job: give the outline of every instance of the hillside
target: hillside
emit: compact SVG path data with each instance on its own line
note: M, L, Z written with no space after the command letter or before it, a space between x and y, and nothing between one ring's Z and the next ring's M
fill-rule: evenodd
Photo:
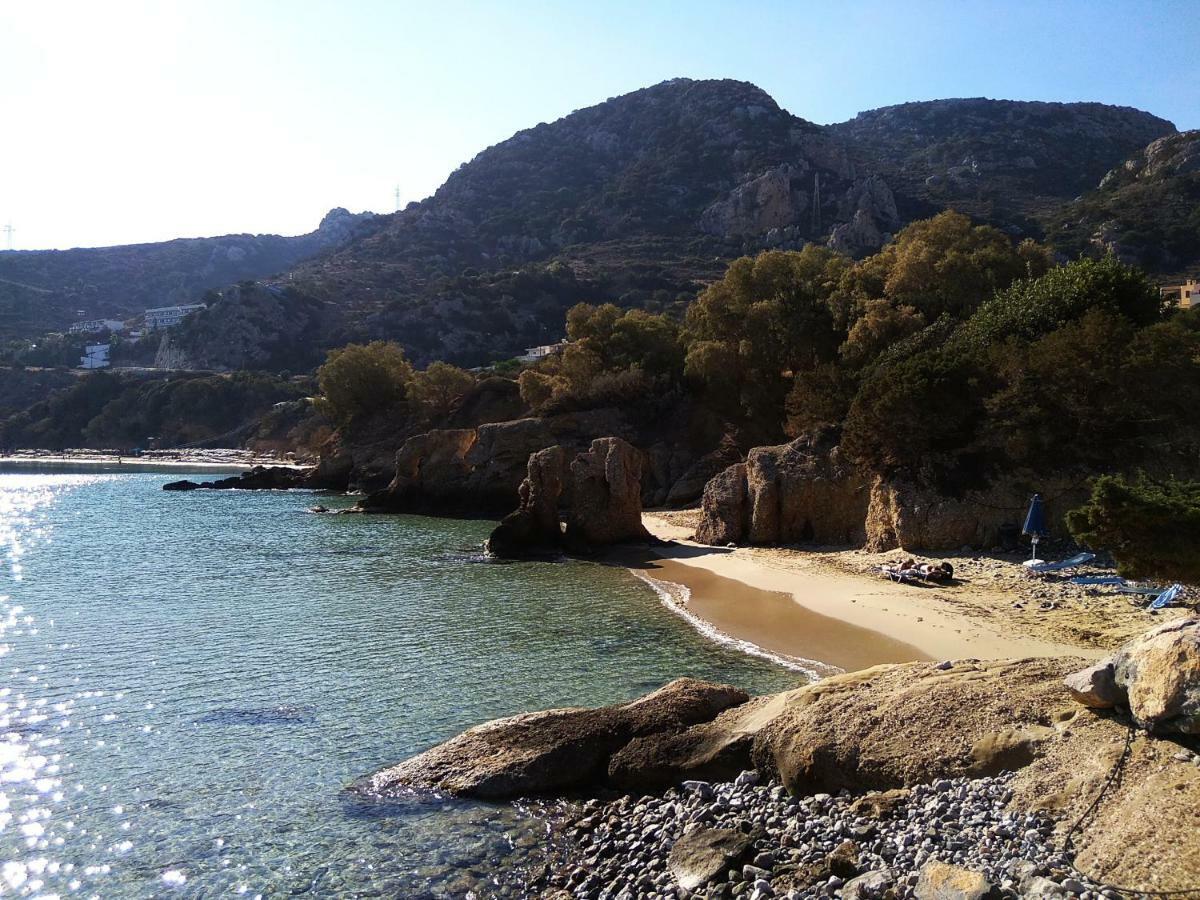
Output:
M1200 273L1200 129L1161 137L1106 174L1097 188L1065 207L1058 216L1052 236L1056 244L1069 251L1111 250L1124 260L1156 272L1194 276Z
M907 220L950 207L994 224L1016 226L1035 234L1059 205L1092 188L1119 161L1176 129L1170 122L1139 110L1096 103L1051 103L974 98L914 102L872 110L829 129L849 146L856 164L882 175L896 193L901 212Z
M70 252L93 267L76 278L60 264L57 281L17 258L0 265L0 278L32 287L0 286L0 312L27 325L43 307L85 309L89 315L108 311L85 297L115 295L95 284L136 286L120 297L127 310L196 294L203 287L220 289L177 336L178 349L195 368L308 369L331 347L358 339L399 339L418 365L438 358L473 366L511 357L524 347L561 338L564 311L581 300L661 311L681 308L740 255L819 242L859 258L878 249L903 223L951 207L1019 234L1040 235L1068 203L1150 142L1175 133L1172 124L1142 111L1093 103L1062 104L972 99L911 103L863 113L848 122L823 128L791 114L756 86L739 81L674 79L540 124L485 150L457 169L434 195L399 212L356 224L319 246L287 247L306 259L285 261L270 242L253 258L240 246L224 249L223 239L153 245L171 264L150 264L148 247ZM54 290L51 304L37 291Z
M329 212L315 231L296 237L245 234L121 246L50 251L0 251L0 340L35 336L50 330L59 330L80 319L106 317L125 318L151 307L196 301L204 291L245 279L256 279L283 272L307 258L342 243L361 232L372 217L336 209Z

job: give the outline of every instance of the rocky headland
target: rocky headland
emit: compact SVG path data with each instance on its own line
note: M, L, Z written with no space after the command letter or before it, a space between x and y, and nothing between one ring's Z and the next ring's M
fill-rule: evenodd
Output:
M490 722L355 785L368 796L429 789L496 800L535 795L594 796L568 806L554 821L553 861L528 889L549 896L590 898L679 897L1117 897L1152 891L1186 891L1200 880L1200 830L1194 826L1200 789L1200 705L1200 621L1189 618L1129 642L1110 661L1085 669L1080 659L966 660L881 666L824 679L781 694L751 698L733 688L681 679L639 700L601 709L554 710Z

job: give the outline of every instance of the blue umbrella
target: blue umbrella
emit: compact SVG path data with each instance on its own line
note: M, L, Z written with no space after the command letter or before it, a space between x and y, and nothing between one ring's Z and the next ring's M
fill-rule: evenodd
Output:
M1032 545L1033 559L1037 557L1036 548L1039 538L1048 535L1049 531L1047 527L1044 506L1040 494L1034 494L1022 529L1023 533L1032 536Z

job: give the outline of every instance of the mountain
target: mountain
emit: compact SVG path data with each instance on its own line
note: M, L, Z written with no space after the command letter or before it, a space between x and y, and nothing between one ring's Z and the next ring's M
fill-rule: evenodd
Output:
M1075 253L1093 249L1110 250L1122 259L1156 272L1193 277L1200 275L1200 129L1164 136L1131 156L1124 163L1108 172L1096 188L1060 210L1052 236L1055 244Z
M1158 138L1175 133L1174 124L1137 109L1093 103L1050 103L973 98L914 102L872 110L829 129L846 143L858 167L881 174L896 194L898 206L905 219L920 218L949 207L1001 226L1015 226L1036 234L1061 204L1092 188L1114 165Z
M78 319L130 317L148 308L196 301L204 291L246 279L256 279L283 272L309 257L347 241L369 224L372 214L355 215L341 208L329 211L315 231L296 237L246 234L98 248L86 248L57 251L0 251L0 340L37 335L52 330L61 330Z
M338 335L397 336L419 362L441 357L470 365L511 356L523 346L560 338L564 310L582 299L661 307L689 298L722 271L727 260L765 246L795 247L832 237L850 253L874 251L900 222L889 189L879 178L857 172L843 145L823 128L788 113L758 87L741 82L676 79L617 98L518 133L459 168L433 196L385 219L368 235L293 271L285 286L300 307L302 296L329 303L327 327ZM263 358L231 337L261 330L263 303L246 304L244 294L195 321L186 343L196 363L213 366L256 364ZM254 326L231 321L243 316L255 319ZM283 312L276 322L283 329L289 317Z
M972 99L913 103L867 112L839 125L820 126L793 115L753 84L735 81L675 79L619 97L519 132L460 166L432 196L397 213L374 218L300 262L261 267L287 273L270 281L249 274L195 278L209 288L255 278L208 295L209 309L190 318L173 338L180 357L195 367L305 369L320 361L325 350L352 340L387 338L401 341L417 364L440 358L470 366L508 358L527 346L560 339L565 309L582 300L661 310L682 307L735 257L772 247L795 248L816 240L857 257L875 251L905 222L952 207L1020 233L1039 235L1059 210L1153 140L1175 133L1172 124L1142 111L1093 103L1060 104ZM31 281L0 269L0 278L50 289L49 279Z

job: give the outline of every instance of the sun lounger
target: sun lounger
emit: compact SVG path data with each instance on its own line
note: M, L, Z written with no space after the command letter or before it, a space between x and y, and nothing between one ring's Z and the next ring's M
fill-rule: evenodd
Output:
M1150 604L1149 609L1161 609L1170 606L1179 596L1183 590L1182 584L1174 584L1160 593Z
M1123 586L1127 584L1126 579L1118 576L1076 576L1069 579L1070 584L1080 585Z
M914 570L906 570L891 566L881 566L880 571L881 575L899 583L910 584L917 584L921 582L922 578L920 574Z
M1123 594L1156 597L1167 590L1160 586L1141 586L1128 584L1118 588L1118 593Z
M1041 574L1060 571L1073 568L1087 564L1095 559L1095 554L1084 552L1070 558L1054 562L1035 562L1029 561L1024 564L1029 572L1035 574Z

